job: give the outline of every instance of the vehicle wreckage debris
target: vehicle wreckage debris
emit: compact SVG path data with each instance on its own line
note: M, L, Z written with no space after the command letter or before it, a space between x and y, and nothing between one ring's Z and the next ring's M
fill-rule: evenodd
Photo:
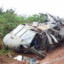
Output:
M20 52L24 52L25 51L30 52L37 55L38 56L42 58L44 58L45 57L47 52L52 50L58 47L64 43L62 43L64 39L64 20L60 18L52 16L53 15L47 14L46 16L46 20L42 23L35 22L32 24L27 24L23 25L21 24L18 26L4 37L3 41L5 46L8 48L10 48L16 51ZM41 51L45 51L45 53L39 52Z
M12 59L14 59L18 61L24 61L30 64L39 64L39 61L32 57L31 58L20 55L17 56Z
M22 56L20 55L17 56L12 59L15 59L19 61L22 61Z
M30 64L39 64L39 60L38 62L35 58L23 57L24 61L25 60Z

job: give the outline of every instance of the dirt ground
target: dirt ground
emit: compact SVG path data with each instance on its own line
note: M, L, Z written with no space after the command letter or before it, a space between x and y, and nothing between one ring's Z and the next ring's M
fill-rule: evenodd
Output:
M40 62L40 64L64 64L64 46L63 46L59 48L50 53L48 53L46 57L44 58L46 59L42 59Z
M23 60L24 61L18 61L11 58L9 58L4 55L2 56L0 56L0 64L29 64L27 62Z
M50 53L50 51L44 59L41 59L39 60L40 62L39 64L64 64L64 46L63 46L53 51L53 52ZM0 55L0 64L28 64L26 61L18 61L11 58L9 58L6 55ZM30 55L29 54L27 55L25 54L26 56L30 56L30 57L32 56L32 57L34 57L33 55ZM14 56L14 55L11 55ZM15 56L16 56L16 55ZM36 56L35 57L36 57Z

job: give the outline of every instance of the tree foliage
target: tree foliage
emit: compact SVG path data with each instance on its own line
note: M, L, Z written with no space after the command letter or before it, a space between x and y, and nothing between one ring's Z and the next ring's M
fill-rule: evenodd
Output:
M43 14L38 14L40 15L36 14L35 14L31 16L27 16L29 17L22 16L15 14L15 11L11 9L5 11L4 12L2 8L0 8L0 37L2 37L6 35L8 33L14 28L18 25L20 24L31 23L34 21L41 22L43 22L45 19L45 15Z

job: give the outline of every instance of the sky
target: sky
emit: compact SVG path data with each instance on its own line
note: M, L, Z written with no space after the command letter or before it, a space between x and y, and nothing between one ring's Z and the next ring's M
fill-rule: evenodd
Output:
M64 19L64 0L0 0L0 7L3 7L4 11L8 9L12 9L15 10L16 13L20 15L22 14L23 16L23 14L30 15L41 13L49 13L55 16L63 17Z

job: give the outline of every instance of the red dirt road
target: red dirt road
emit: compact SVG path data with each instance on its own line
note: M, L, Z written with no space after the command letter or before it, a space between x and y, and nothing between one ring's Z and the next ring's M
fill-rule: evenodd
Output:
M38 64L64 64L64 46L61 47L57 49L52 52L48 53L46 57L44 59L38 60L41 62ZM2 57L0 54L0 64L30 64L24 61L18 62L20 61L14 60L9 58L4 55ZM37 57L33 55L27 55L26 53L26 56L31 57L32 56L33 57Z
M40 62L40 64L64 64L64 46L63 46L59 48L50 53L48 53L46 57L44 58L46 59L42 59Z

